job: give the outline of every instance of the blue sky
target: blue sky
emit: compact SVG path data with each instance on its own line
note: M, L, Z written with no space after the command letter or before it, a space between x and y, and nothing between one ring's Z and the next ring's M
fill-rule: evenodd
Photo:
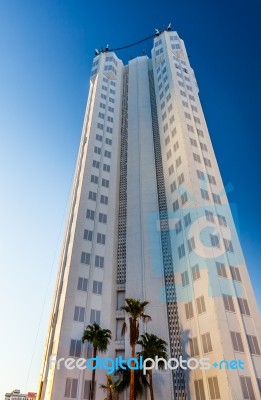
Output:
M260 5L257 0L228 2L224 0L217 2L188 0L184 2L166 1L162 3L149 1L91 2L80 0L0 0L0 179L1 185L0 208L0 266L1 270L0 291L1 300L0 381L0 396L16 387L22 390L36 390L65 221L88 90L89 75L94 48L109 44L114 48L130 43L154 33L154 28L161 28L171 22L185 42L199 85L202 104L225 185L231 183L235 189L229 194L229 200L237 205L241 240L255 292L260 306L261 300L259 289L260 280L261 238L260 230L261 220L259 208L260 196L260 135L261 83L259 77L261 68L260 43ZM140 47L117 54L125 60L144 53L149 55L151 43L147 42Z

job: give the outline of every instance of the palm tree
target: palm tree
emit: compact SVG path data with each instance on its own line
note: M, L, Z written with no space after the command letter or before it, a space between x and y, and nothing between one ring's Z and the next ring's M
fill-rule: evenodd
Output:
M167 348L167 342L157 336L153 334L146 333L142 334L140 339L136 343L142 347L142 351L138 353L141 356L143 356L143 359L152 358L154 361L156 357L166 360L168 359ZM149 380L149 384L150 396L151 400L154 400L153 380L152 377L152 369L148 370ZM162 362L158 362L158 367L163 370L164 366L164 361L160 361ZM149 362L148 365L149 367Z
M149 302L145 301L141 301L136 299L130 298L125 298L126 305L121 308L130 315L129 318L129 331L131 351L131 357L134 358L135 356L135 347L139 337L139 321L141 320L144 322L150 321L151 317L143 313L145 309ZM131 369L130 380L130 394L129 399L134 400L135 387L134 376L134 369ZM126 334L127 326L126 322L125 320L122 330L122 334ZM134 362L132 362L132 366L134 366Z
M103 384L100 385L100 388L107 392L108 396L107 399L110 400L117 400L118 398L118 390L117 383L118 385L118 380L113 380L112 375L108 375L106 376L107 382L105 385Z
M102 353L106 352L112 335L111 331L108 329L102 329L98 324L94 322L92 325L88 325L86 329L84 330L82 338L82 342L83 344L85 340L86 341L93 345L93 358L96 358L98 352ZM90 385L90 389L89 400L93 400L94 399L94 395L95 375L96 371L94 368L92 371L92 377Z
M117 385L117 389L116 389L118 393L122 393L125 390L130 387L131 375L132 371L134 372L134 400L139 396L141 396L144 392L144 388L148 387L149 385L145 375L143 374L143 370L140 369L136 370L131 370L128 366L127 363L123 363L123 368L119 368L116 372L116 374L119 378L116 385Z

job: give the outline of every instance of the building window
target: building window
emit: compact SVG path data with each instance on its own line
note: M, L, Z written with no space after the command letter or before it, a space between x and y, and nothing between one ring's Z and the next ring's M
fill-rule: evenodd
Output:
M241 314L244 315L250 316L250 311L247 300L243 298L238 298L238 301Z
M238 332L230 332L234 351L243 352L244 352L243 344L241 336L242 335Z
M112 134L113 133L113 129L111 127L107 127L106 130L108 133Z
M208 191L204 189L200 189L201 193L201 195L202 199L209 200L209 195Z
M109 188L109 180L106 179L102 179L102 186L108 188Z
M184 180L184 175L183 172L180 176L179 174L178 181L178 182L180 186L183 182L184 184L185 178Z
M91 309L90 322L90 324L93 324L95 322L100 325L100 318L101 312L99 310Z
M98 117L102 119L106 118L105 117L105 114L100 112L99 111Z
M216 180L214 176L208 174L208 179L210 183L211 184L216 185Z
M244 397L242 398L245 400L255 400L255 396L252 385L251 378L249 377L244 376L240 376L240 381L243 394Z
M182 194L181 197L181 202L183 206L188 200L187 192L186 192Z
M86 230L85 228L84 233L84 239L90 241L92 241L93 233L91 230Z
M197 311L199 315L205 312L206 312L205 302L204 300L204 296L200 296L200 297L196 299Z
M106 138L105 143L109 145L112 145L112 140L108 138Z
M89 190L89 194L88 198L91 200L96 201L97 197L97 193L90 191Z
M101 152L101 148L96 146L94 148L94 153L99 154L100 156Z
M169 174L170 176L173 172L174 174L174 167L172 164L168 169Z
M103 165L103 171L110 172L110 165L104 164Z
M213 200L215 204L221 204L221 199L219 195L212 193Z
M80 277L78 279L77 290L87 292L88 283L88 279Z
M78 383L78 379L71 378L67 378L66 381L65 392L64 396L67 398L76 398L77 396Z
M218 272L218 276L223 278L227 278L226 268L224 264L219 262L216 262L217 272Z
M210 234L210 236L211 246L214 247L220 248L219 237L218 235Z
M195 101L195 97L194 96L189 94L189 98L191 101Z
M90 253L82 252L81 255L81 263L85 264L90 265Z
M205 181L205 176L203 172L199 170L195 171L197 172L197 176L200 180Z
M227 227L227 223L225 217L221 215L217 215L218 219L220 225L223 226Z
M194 129L193 126L192 126L188 124L187 123L187 128L189 132L194 133Z
M102 282L98 281L93 281L93 286L92 293L101 295L102 293L102 286L103 286Z
M80 357L81 355L81 340L77 340L71 339L69 354L70 357Z
M195 248L195 241L193 236L192 238L188 239L187 244L188 242L188 246L189 252L193 251Z
M173 211L177 211L179 208L179 204L178 200L175 200L173 203Z
M241 282L241 278L240 274L239 269L238 267L230 266L230 270L232 277L233 280Z
M86 217L87 219L94 220L95 216L95 211L88 209L87 208Z
M200 271L199 266L197 263L196 265L192 267L192 275L193 281L195 281L199 279L200 277Z
M194 383L196 398L195 400L206 400L204 389L203 380L201 379L197 380L195 380Z
M107 222L107 215L103 213L99 213L99 222L106 224Z
M177 151L179 149L179 145L178 140L174 145L174 151Z
M225 248L225 249L227 252L231 252L233 253L234 251L233 246L231 240L225 239L223 239L224 244Z
M96 168L99 168L100 164L100 162L96 160L93 160L92 166Z
M170 138L168 135L165 139L165 145L168 145L170 142Z
M188 108L188 103L186 101L182 101L183 106L187 108Z
M203 131L199 129L197 129L198 136L203 137L204 137Z
M104 257L96 255L95 258L95 266L98 267L103 268L104 266Z
M97 128L103 130L104 126L103 124L99 123L97 123Z
M185 311L186 319L190 319L194 317L193 307L192 302L188 302L190 303L186 303L185 306Z
M183 243L182 245L178 247L178 254L180 259L184 257L185 255L185 248Z
M189 119L190 121L191 119L191 115L189 113L185 112L185 118Z
M110 158L111 158L111 152L106 150L105 149L104 155L105 157Z
M101 204L106 204L107 206L108 202L108 196L102 195L101 196L100 200Z
M103 109L107 108L105 107L107 106L103 103L100 103L100 107Z
M197 337L196 337L189 339L189 346L190 356L192 357L199 356L199 350Z
M83 307L75 306L74 315L74 321L80 322L84 322L85 314L85 308Z
M200 146L202 150L207 152L207 148L206 144L200 142Z
M177 133L177 131L175 127L171 132L172 137L174 138L174 137Z
M186 271L182 273L181 276L182 282L182 286L184 287L188 285L189 285L189 279L188 272Z
M252 335L247 335L248 345L249 345L250 353L253 355L261 355L259 345L257 339L257 337Z
M171 191L172 194L176 189L176 182L174 181L175 182L171 183L170 187Z
M105 234L97 233L97 243L101 244L105 244L106 237Z
M98 184L98 176L92 175L91 176L91 182L95 184Z
M175 224L175 228L176 234L180 233L182 230L182 226L181 221L179 221Z
M182 161L181 162L181 157L179 156L176 161L176 167L179 167L181 165Z
M206 210L205 211L205 215L207 220L210 222L214 223L214 216L213 212Z
M168 129L168 123L166 123L163 127L164 134Z
M103 137L101 135L97 134L96 135L96 140L102 142Z
M184 221L185 227L188 227L191 223L191 217L190 213L186 214L184 217Z
M167 160L169 160L172 154L171 149L167 152Z
M199 162L197 163L201 163L201 160L199 155L194 153L193 154L194 161Z
M218 381L217 377L212 377L208 378L208 383L209 387L210 395L211 400L214 399L220 399L220 393L219 388Z
M204 158L204 162L206 166L211 167L212 167L210 160L206 158Z
M190 137L190 142L192 146L197 147L197 143L195 139L191 138Z
M235 310L232 296L223 294L223 298L224 306L226 311L235 312Z
M210 332L206 333L202 335L201 334L202 341L203 351L204 353L208 353L213 351L211 339L210 333L208 333Z

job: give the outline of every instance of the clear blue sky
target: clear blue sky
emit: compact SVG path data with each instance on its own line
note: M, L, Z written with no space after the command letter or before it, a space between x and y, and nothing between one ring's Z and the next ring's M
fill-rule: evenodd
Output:
M89 75L94 48L109 44L115 48L153 34L155 28L161 28L171 22L184 40L198 81L202 103L225 185L231 183L235 189L229 195L230 201L237 204L240 228L240 237L259 305L261 304L260 285L261 236L260 232L261 220L259 207L261 191L260 184L260 115L261 105L260 4L259 0L227 1L198 0L154 2L148 0L119 2L75 0L0 0L0 188L0 258L1 274L0 285L1 323L0 358L0 399L6 391L16 388L23 390L36 390L63 232L67 207L87 96ZM127 58L150 52L151 43L146 43L142 47L117 55Z

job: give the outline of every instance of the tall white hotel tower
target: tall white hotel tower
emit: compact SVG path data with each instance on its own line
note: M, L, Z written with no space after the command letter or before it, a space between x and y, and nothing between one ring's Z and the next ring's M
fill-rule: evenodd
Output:
M84 328L95 321L112 332L112 340L105 357L130 356L128 332L123 338L120 331L126 314L121 310L125 297L149 301L146 311L152 318L151 322L141 326L141 332L152 332L169 343L169 358L210 358L211 369L154 371L155 399L167 400L176 399L204 400L209 399L259 399L261 379L261 329L258 309L206 124L198 95L198 86L183 43L176 32L162 31L154 40L151 60L146 56L134 58L125 66L113 52L102 52L94 58L90 82L90 87L73 187L71 201L52 310L38 395L39 400L89 399L90 370L66 369L62 363L60 368L49 368L49 358L53 353L59 358L78 357L89 358L92 351L87 344L82 345L81 339ZM95 400L102 400L107 395L98 387L106 382L106 370L97 370ZM223 359L235 362L219 364ZM141 399L150 399L148 394Z

